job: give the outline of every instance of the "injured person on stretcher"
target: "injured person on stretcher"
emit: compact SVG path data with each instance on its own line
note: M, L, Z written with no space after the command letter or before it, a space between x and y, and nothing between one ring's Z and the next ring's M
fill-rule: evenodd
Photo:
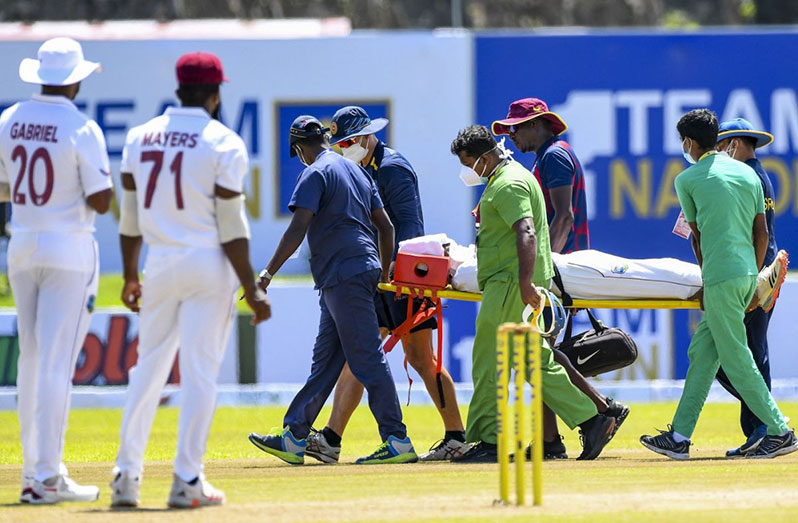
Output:
M551 291L561 297L563 289L572 299L593 300L677 299L682 300L696 300L701 298L703 285L700 266L672 258L634 259L620 257L596 250L583 250L567 254L552 253L552 261L562 281L562 291L553 280L549 286ZM400 242L399 252L436 255L448 254L452 261L451 285L455 290L473 293L481 293L478 286L476 250L474 246L465 247L459 245L444 234L433 234ZM788 259L786 251L780 251L774 262L759 273L756 293L749 309L760 306L767 310L772 308L786 274Z

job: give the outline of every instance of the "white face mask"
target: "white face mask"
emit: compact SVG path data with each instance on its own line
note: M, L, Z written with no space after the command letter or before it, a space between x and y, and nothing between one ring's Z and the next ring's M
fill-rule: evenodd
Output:
M736 153L737 148L735 140L731 140L728 146L725 151L725 152L729 157L733 158Z
M311 164L307 163L302 152L302 150L298 145L294 147L297 153L297 156L302 164L306 166L306 167L310 165Z
M685 138L682 143L683 151L683 155L686 161L691 164L695 164L696 160L690 155L690 153L692 146L693 141L694 140L690 139L690 146L685 152L684 148L685 142L690 138Z
M461 164L460 178L466 186L478 186L487 184L489 177L484 176L487 166L487 162L480 173L477 173L475 169L478 163L486 153L492 151L496 147L486 152L479 156L472 167L462 166Z
M357 142L346 148L342 148L342 155L346 158L358 164L366 157L368 153L368 149L364 147L358 142Z

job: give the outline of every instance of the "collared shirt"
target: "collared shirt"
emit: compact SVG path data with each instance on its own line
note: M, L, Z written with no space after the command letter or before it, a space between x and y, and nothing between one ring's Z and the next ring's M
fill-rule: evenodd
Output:
M775 199L773 186L769 176L757 158L752 158L744 162L754 170L758 176L762 185L764 195L766 220L768 229L769 238L768 245L764 261L765 266L771 264L775 259L778 249L775 236Z
M584 173L581 164L569 144L555 136L545 142L537 151L533 172L541 186L546 206L548 224L553 221L555 213L550 196L550 190L560 187L571 186L572 190L571 204L574 220L561 254L590 248Z
M424 235L424 223L417 175L406 158L382 142L378 142L376 146L370 162L365 168L377 185L385 209L395 228L395 240L394 259L397 252L399 242Z
M701 252L703 257L702 270L702 280L708 285L739 277L758 274L751 232L755 215L766 211L762 185L753 170L748 166L722 154L703 155L699 161L678 175L675 180L676 191L687 221L696 222L700 235Z
M85 115L65 96L36 94L29 100L18 103L5 110L0 117L0 183L10 184L12 209L11 228L13 232L56 232L60 233L93 232L96 213L87 203L86 197L111 188L112 182L105 139L99 126Z
M151 245L162 245L192 247L220 247L215 207L215 185L234 192L243 193L243 180L249 170L247 147L238 135L199 107L168 107L164 114L130 130L125 144L120 168L122 173L131 173L136 184L139 224L144 241Z
M375 234L371 221L371 212L383 207L377 188L367 173L358 165L329 150L319 154L313 163L301 172L288 206L292 213L299 207L308 209L314 213L307 235L311 255L310 264L316 288L330 287L355 275L381 267Z
M521 218L532 218L537 238L537 254L532 282L537 286L547 285L553 274L548 226L545 217L545 205L541 189L532 174L519 163L514 161L508 161L496 171L489 181L482 195L479 206L480 226L477 238L477 256L479 289L484 289L486 283L493 278L502 281L518 281L519 264L516 243L518 238L512 226Z

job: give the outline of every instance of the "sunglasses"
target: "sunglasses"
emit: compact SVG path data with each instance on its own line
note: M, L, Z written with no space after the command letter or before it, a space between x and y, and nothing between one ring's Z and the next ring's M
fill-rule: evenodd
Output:
M348 148L356 143L358 141L354 138L351 138L337 143L336 145L342 149L344 149Z
M527 120L527 121L519 123L520 124L511 125L510 128L510 133L515 133L519 130L525 126L530 126L534 125L534 120Z

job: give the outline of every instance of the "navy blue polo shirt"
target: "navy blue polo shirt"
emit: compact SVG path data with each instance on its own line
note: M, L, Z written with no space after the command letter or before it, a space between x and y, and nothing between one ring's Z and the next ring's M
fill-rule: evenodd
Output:
M771 264L775 259L778 249L775 237L774 223L775 215L775 198L772 183L768 175L757 158L752 158L745 161L757 174L762 184L765 201L765 213L769 237L767 249L764 262L765 266Z
M565 254L571 252L590 248L589 232L587 212L585 180L582 166L570 145L554 135L537 150L533 173L540 184L543 192L546 205L548 223L552 224L555 214L549 190L565 186L572 186L571 208L575 219L561 253Z
M310 265L316 289L330 287L355 275L381 267L375 234L371 220L372 211L383 207L377 189L365 171L356 164L329 150L324 150L300 175L288 206L292 213L299 207L308 209L314 213L307 235L311 255Z
M399 241L424 236L424 223L417 175L406 158L382 142L378 142L366 170L375 181L386 211L395 229L395 238L394 259L398 250Z

